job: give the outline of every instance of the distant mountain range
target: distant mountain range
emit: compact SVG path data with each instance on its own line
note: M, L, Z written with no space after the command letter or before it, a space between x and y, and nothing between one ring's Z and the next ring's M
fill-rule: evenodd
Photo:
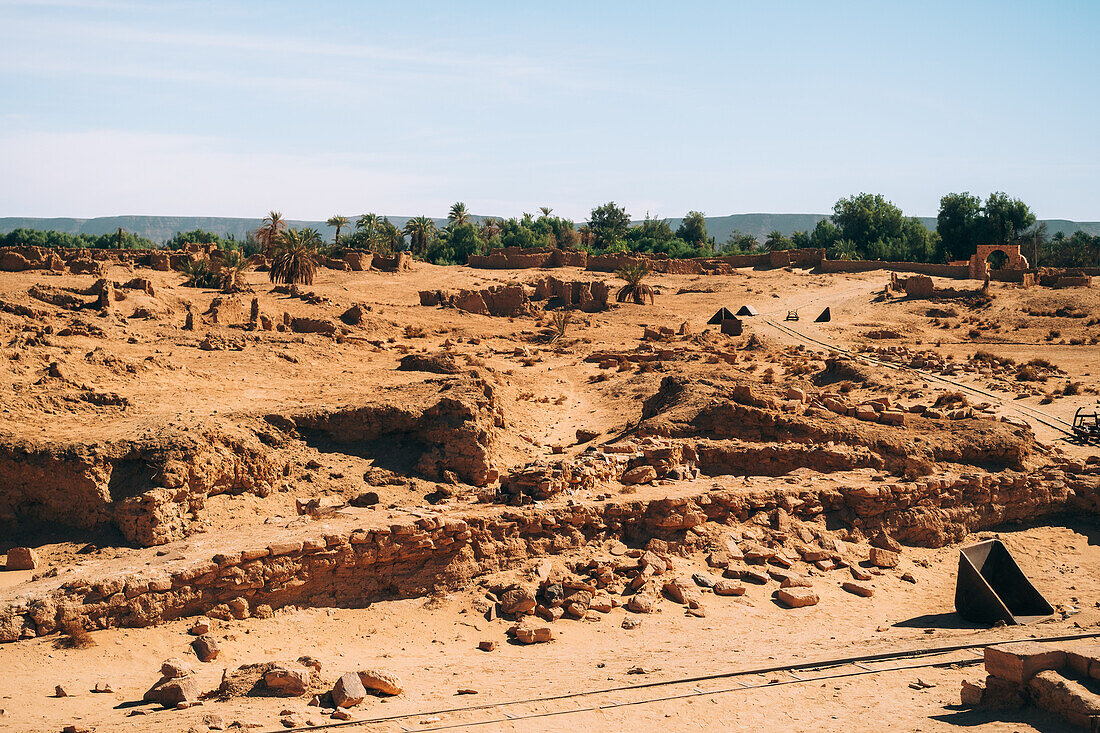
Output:
M97 235L116 232L120 227L127 231L159 243L165 242L177 233L200 229L224 236L233 235L243 239L249 231L255 231L261 224L261 219L218 217L122 216L85 219L64 218L0 217L0 235L19 228L60 231L75 234L83 233ZM753 235L762 242L773 229L787 236L799 230L812 230L818 221L828 217L823 214L777 214L755 213L706 218L709 233L721 244L735 231ZM1050 235L1063 230L1067 235L1079 229L1094 235L1100 235L1100 222L1076 222L1059 219L1045 220ZM330 239L335 231L322 221L288 220L288 224L293 227L312 226ZM390 219L397 227L403 227L410 217L391 215ZM930 229L935 230L937 220L933 217L920 217L921 221ZM669 218L670 225L674 230L680 225L681 218ZM436 226L445 226L446 219L436 218ZM484 217L474 215L472 219L477 222Z

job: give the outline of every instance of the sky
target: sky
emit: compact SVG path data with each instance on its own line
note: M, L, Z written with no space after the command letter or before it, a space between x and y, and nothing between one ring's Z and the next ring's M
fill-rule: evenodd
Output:
M690 209L716 216L738 213L826 213L840 197L864 191L881 193L911 216L934 216L943 193L1004 191L1027 202L1040 218L1100 219L1100 2L1039 0L689 2L372 2L0 0L0 216L184 215L257 217L274 208L293 219L323 219L335 214L444 215L452 201L464 201L471 213L512 216L546 207L581 222L594 205L613 199L634 215L681 216Z

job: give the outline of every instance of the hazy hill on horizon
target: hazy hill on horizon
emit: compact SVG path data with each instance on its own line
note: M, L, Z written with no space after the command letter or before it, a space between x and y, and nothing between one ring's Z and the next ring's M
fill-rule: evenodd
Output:
M115 232L120 227L126 231L162 244L177 233L200 229L224 236L233 235L242 240L249 231L255 231L261 224L261 218L123 215L106 217L76 218L0 217L0 235L18 229L52 230L74 234L100 235ZM736 231L753 235L762 242L770 231L778 230L786 237L799 230L811 231L818 221L827 218L827 214L785 214L750 213L706 218L708 231L720 245ZM1049 235L1062 231L1068 235L1079 229L1093 235L1100 235L1100 222L1078 222L1061 219L1046 219ZM322 221L287 220L291 227L315 227L330 241L335 231ZM390 215L389 220L400 228L412 217ZM936 226L936 217L918 217L932 231ZM681 222L681 217L667 217L674 231ZM434 218L436 226L446 226L446 218ZM474 215L470 218L477 223L485 216ZM354 222L356 217L348 217Z

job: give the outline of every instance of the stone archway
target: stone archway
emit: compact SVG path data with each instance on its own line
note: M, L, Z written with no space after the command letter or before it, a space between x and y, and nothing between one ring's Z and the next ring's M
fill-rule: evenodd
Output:
M1010 259L1007 253L1000 249L995 249L984 259L991 271L1006 269Z
M1001 270L1029 270L1029 264L1026 258L1021 254L1019 245L978 245L975 254L970 258L969 267L970 279L984 279L990 271Z

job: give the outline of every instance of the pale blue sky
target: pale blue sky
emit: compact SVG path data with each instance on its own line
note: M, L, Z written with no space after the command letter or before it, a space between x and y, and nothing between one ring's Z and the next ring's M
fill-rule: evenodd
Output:
M595 204L614 199L635 215L679 216L693 208L714 216L752 212L828 212L837 198L861 191L881 192L912 215L934 215L943 192L1003 190L1028 202L1040 217L1100 220L1100 2L886 2L409 2L72 1L0 2L0 216L200 215L256 217L273 208L305 220L372 211L395 215L443 215L451 201L462 200L477 214L515 215L545 205L581 221Z

